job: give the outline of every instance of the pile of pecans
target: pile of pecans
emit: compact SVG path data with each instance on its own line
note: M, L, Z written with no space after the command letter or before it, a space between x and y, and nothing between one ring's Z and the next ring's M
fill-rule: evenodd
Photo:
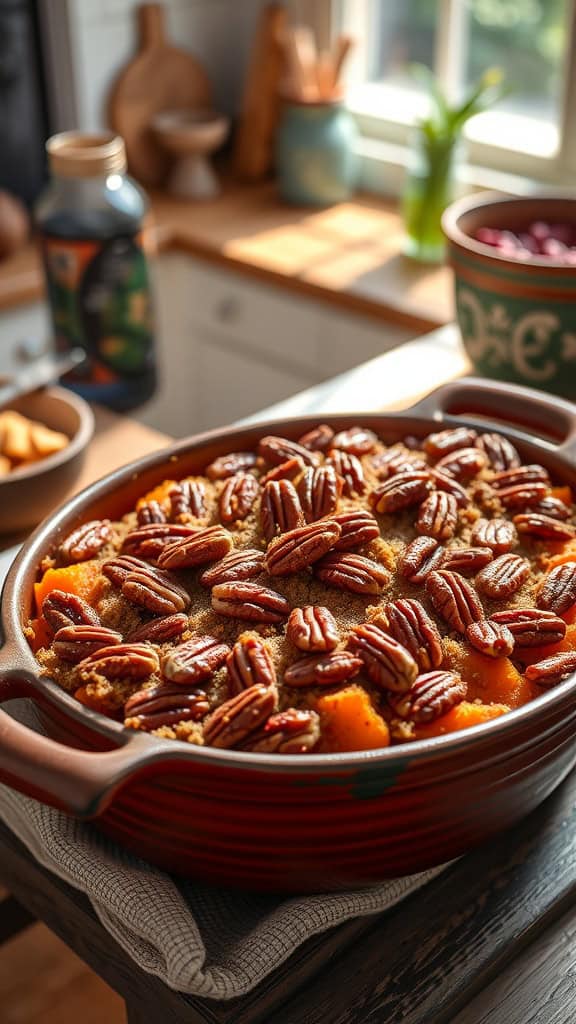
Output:
M55 567L92 562L101 577L100 597L91 603L61 589L51 590L38 612L52 642L36 653L40 663L89 706L120 715L128 727L223 748L294 754L330 750L316 705L318 694L352 684L363 687L390 728L393 743L412 738L415 724L433 722L469 696L468 684L446 659L447 643L454 641L491 659L511 658L527 680L543 688L554 684L576 671L576 651L562 651L527 666L522 656L527 649L561 642L566 633L566 613L576 606L576 556L546 571L546 550L574 539L573 506L555 495L548 471L541 465L525 465L511 442L497 433L481 433L463 426L385 445L371 430L358 426L336 433L324 423L295 441L274 435L261 438L256 452L231 452L214 460L201 475L165 484L140 500L121 524L102 520L83 523L54 552ZM99 694L120 687L124 695L119 713L99 702ZM193 626L199 608L214 626L207 632ZM131 609L131 629L119 628L118 608ZM295 603L294 594L304 592L312 599ZM108 610L112 593L116 619Z

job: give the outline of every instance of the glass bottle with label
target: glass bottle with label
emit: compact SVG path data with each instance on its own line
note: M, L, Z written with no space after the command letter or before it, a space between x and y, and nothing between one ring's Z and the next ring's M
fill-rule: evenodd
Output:
M108 134L85 135L73 131L54 136L46 142L52 181L36 207L36 222L39 230L57 351L80 347L86 352L86 362L63 382L90 401L98 402L120 411L134 408L149 400L156 388L153 319L149 271L143 243L143 225L148 207L146 196L136 183L126 175L126 153L122 138Z

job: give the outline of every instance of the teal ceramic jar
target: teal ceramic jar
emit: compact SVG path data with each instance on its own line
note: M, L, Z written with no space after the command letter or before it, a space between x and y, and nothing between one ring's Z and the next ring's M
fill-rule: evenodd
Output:
M357 158L354 147L357 131L355 123L349 112L339 103L299 103L286 101L283 108L277 137L276 154L276 167L281 198L292 204L322 206L345 200L351 196L357 184Z
M475 239L478 228L496 228L520 234L536 221L552 224L576 224L576 198L545 194L511 198L495 193L468 196L452 204L444 213L442 223L448 242L448 262L454 272L456 312L464 346L477 374L541 389L576 401L576 267L541 256L517 259Z

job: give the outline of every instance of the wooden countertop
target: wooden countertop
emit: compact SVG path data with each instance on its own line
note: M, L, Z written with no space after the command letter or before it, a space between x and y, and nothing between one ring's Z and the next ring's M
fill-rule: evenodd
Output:
M160 251L184 251L223 267L376 319L397 322L414 329L417 334L453 320L451 274L447 267L428 267L401 256L402 223L394 203L365 195L321 210L289 207L279 202L274 184L247 186L227 184L219 198L200 203L178 200L157 193L152 195L156 242ZM0 263L0 309L39 299L44 295L42 270L36 246L32 242L13 257Z

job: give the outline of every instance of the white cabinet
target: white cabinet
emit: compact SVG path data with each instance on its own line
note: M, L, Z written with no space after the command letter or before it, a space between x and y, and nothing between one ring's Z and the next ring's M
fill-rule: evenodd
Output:
M17 307L0 313L0 375L9 375L17 370L18 366L42 353L49 343L50 331L48 309L42 302Z
M146 408L135 413L138 419L178 437L232 422L350 368L408 340L414 332L393 324L380 324L281 289L208 264L184 254L172 253L160 258L157 269L160 387L158 394Z

